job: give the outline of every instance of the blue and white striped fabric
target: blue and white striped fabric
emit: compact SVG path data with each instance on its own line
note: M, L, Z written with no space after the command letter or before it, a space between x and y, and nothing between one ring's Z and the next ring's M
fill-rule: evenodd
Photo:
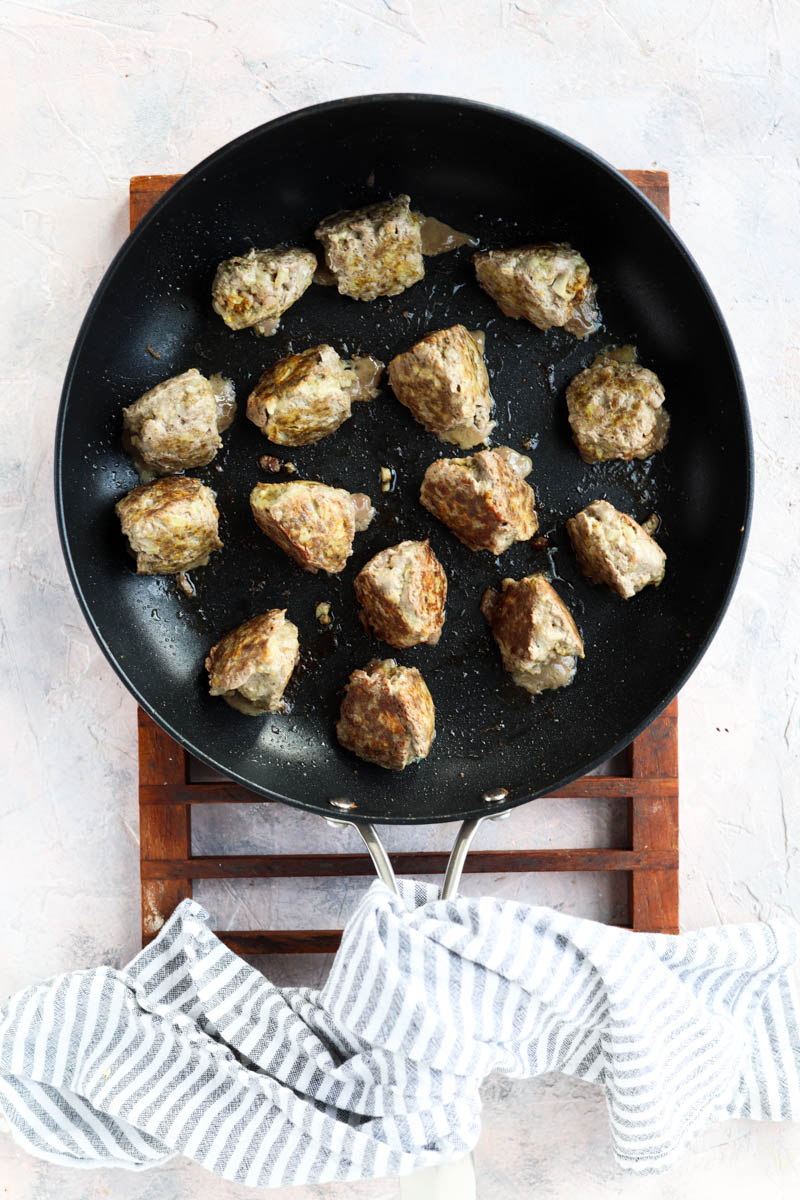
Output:
M791 972L797 958L797 928L785 922L714 928L679 936L636 934L542 909L493 899L440 901L435 887L403 882L399 898L376 882L349 923L324 989L278 989L216 939L199 904L184 901L154 942L122 971L104 968L64 975L20 993L0 1013L0 1106L18 1143L43 1159L80 1166L150 1167L179 1152L229 1180L262 1187L401 1174L462 1155L474 1146L480 1130L480 1083L491 1071L521 1077L559 1070L603 1086L619 1163L639 1173L668 1168L701 1127L733 1117L792 1121L800 1118L800 1036Z

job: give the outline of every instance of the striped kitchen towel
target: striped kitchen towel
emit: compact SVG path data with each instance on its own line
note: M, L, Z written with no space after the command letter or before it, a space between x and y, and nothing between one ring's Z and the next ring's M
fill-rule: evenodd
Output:
M222 944L207 927L207 914L195 901L183 901L157 939L123 970L104 968L63 975L17 994L0 1013L0 1107L17 1141L32 1153L62 1164L146 1168L180 1152L229 1180L262 1187L401 1174L461 1156L474 1146L480 1129L480 1083L493 1071L521 1078L555 1070L595 1082L605 1090L616 1154L622 1165L639 1173L666 1169L704 1125L734 1117L791 1121L800 1118L800 1037L791 972L797 958L797 929L783 922L714 928L678 936L639 934L512 902L489 899L440 901L436 888L407 881L397 895L375 882L348 924L328 981L321 990L276 987Z

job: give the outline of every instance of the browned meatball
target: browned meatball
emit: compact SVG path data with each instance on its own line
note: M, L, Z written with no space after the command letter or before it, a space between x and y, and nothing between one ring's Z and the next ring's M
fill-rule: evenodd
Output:
M351 675L345 689L337 731L339 743L363 759L388 769L402 770L408 765L425 758L429 752L435 735L435 711L432 698L421 674L417 669L397 665L396 660L371 661L364 670L356 670Z
M576 671L577 659L585 657L583 643L572 616L550 583L539 573L517 581L507 578L502 581L500 594L490 588L484 595L480 608L488 621L501 652L504 666L516 684L533 694L566 686L572 682Z
M235 330L250 328L260 335L271 335L278 327L281 315L298 300L310 285L317 267L317 261L314 253L298 248L281 249L251 250L245 255L234 257L224 261L218 266L212 286L212 306L228 326Z
M350 361L342 359L331 346L324 344L281 359L262 375L247 401L247 417L274 443L297 446L315 442L333 432L351 416L352 401L369 401L377 395L382 364L369 357L361 357Z
M232 382L217 375L207 379L197 369L193 368L154 386L123 411L123 443L134 459L138 470L145 477L176 472L205 465L212 461L222 443L220 433L233 419L236 409Z
M666 554L650 534L629 515L619 511L607 501L597 499L565 524L582 571L593 582L606 584L624 598L630 598L648 585L659 586L665 575Z
M351 554L355 532L366 528L375 514L368 497L313 481L296 480L285 483L258 483L251 493L250 500L254 517L261 530L305 570L315 574L319 569L332 574L342 570Z
M588 265L581 255L566 243L546 243L509 249L478 252L473 257L478 282L497 303L503 313L514 318L525 318L542 331L561 326L578 338L584 338L599 326L599 316L595 302L596 286L591 279Z
M514 543L531 539L538 527L534 489L524 481L532 466L530 459L507 446L485 451L464 459L442 459L431 464L425 472L420 495L421 503L472 550L487 550L497 556Z
M437 433L440 440L468 449L485 442L495 425L490 419L492 400L489 388L489 379L482 353L475 339L463 325L456 325L451 328L434 332L391 360L388 368L389 382L398 399L428 431Z
M422 643L434 645L439 641L444 620L444 612L447 590L447 576L428 542L408 540L383 550L367 563L354 580L356 596L361 608L360 616L366 628L371 628L376 637L399 649Z
M656 374L633 361L632 347L626 347L619 351L600 353L590 367L580 372L569 384L566 393L569 418L575 443L584 461L592 463L616 459L644 459L662 449L667 442L670 419L663 406L665 396L664 389ZM616 356L625 351L631 351L625 362Z
M206 564L211 553L223 546L218 535L218 512L213 491L193 477L168 476L134 489L115 504L115 509L136 560L138 574L178 574Z
M400 196L356 210L338 212L324 219L317 228L314 236L323 243L327 268L334 276L340 293L359 300L370 301L380 296L394 296L425 277L421 243L421 217L409 209L410 199L406 194Z
M292 622L286 619L285 610L272 609L266 613L255 616L227 634L211 649L205 663L209 676L210 695L223 697L231 706L248 715L281 711L283 694L299 658L298 629Z

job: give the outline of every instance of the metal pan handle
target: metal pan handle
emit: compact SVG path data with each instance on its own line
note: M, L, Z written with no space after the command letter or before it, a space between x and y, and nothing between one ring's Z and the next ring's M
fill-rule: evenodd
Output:
M461 825L450 853L441 891L441 899L452 899L457 893L470 847L479 827L488 820L499 820L508 817L508 811L465 820ZM365 844L378 876L391 891L398 893L397 880L388 854L374 825L364 824L337 817L331 817L326 819L333 828L346 826L356 830Z

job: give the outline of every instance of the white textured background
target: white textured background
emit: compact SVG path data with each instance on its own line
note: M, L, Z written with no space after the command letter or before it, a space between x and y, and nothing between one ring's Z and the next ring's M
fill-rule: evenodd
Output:
M541 0L290 0L204 0L55 0L49 5L0 0L1 259L5 284L0 332L0 536L2 540L0 773L0 999L34 979L73 967L123 962L137 950L139 912L134 707L90 638L67 583L56 534L51 495L51 441L62 376L85 306L127 230L127 180L134 173L182 171L237 134L280 113L323 99L371 91L414 90L459 94L514 108L566 131L619 166L667 168L671 174L674 224L694 253L722 304L740 354L754 417L758 494L748 562L723 630L681 697L683 926L800 913L799 627L796 614L800 564L797 529L800 332L797 240L800 169L800 5L790 0ZM617 1172L609 1151L603 1102L591 1087L549 1078L535 1083L490 1082L478 1160L482 1196L698 1198L795 1197L800 1185L800 1128L735 1124L709 1131L669 1176L634 1182ZM74 1173L26 1159L0 1135L0 1195L5 1200L195 1200L245 1196L181 1160L150 1174ZM396 1183L292 1191L292 1197L395 1198ZM320 923L336 924L350 897L326 883L309 896ZM275 833L261 815L253 831L211 828L208 835L264 845ZM243 920L270 900L252 891L239 900L208 896ZM587 913L616 900L584 886L574 905ZM548 899L548 880L537 881L535 899Z

